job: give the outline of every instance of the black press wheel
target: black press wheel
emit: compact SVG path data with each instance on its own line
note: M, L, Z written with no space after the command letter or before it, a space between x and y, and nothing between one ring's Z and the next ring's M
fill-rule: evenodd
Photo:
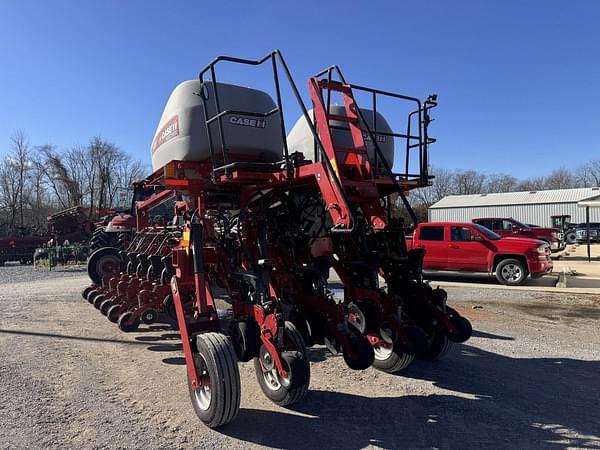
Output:
M93 287L89 286L90 287L86 287L82 292L82 296L86 301L89 294L93 289Z
M354 370L364 370L371 366L374 362L375 356L373 347L367 338L359 335L349 337L350 342L354 355L353 357L346 351L343 352L343 357L348 367Z
M195 411L200 420L208 426L214 428L224 425L232 421L238 414L240 402L240 376L234 349L229 338L220 333L209 332L197 335L196 342L198 353L193 354L199 383L195 388L188 379L189 394Z
M457 333L448 333L448 337L451 341L459 343L465 342L471 337L472 333L472 326L470 322L465 318L457 314L450 316L450 320L455 328Z
M450 350L451 342L448 338L444 329L440 328L437 328L432 335L429 340L427 349L417 354L417 358L425 360L432 361L440 359Z
M120 316L119 311L122 305L118 304L113 304L108 308L106 316L109 320L110 321L114 323L118 322Z
M524 283L528 275L527 267L520 261L516 259L505 259L498 264L495 271L497 280L502 284L507 285L519 285Z
M99 290L93 289L88 294L86 298L90 304L93 304L96 297L102 294L101 293Z
M396 373L408 367L414 359L414 355L407 354L402 349L402 345L398 340L395 344L390 344L382 340L379 343L373 346L374 356L373 367L381 371L388 373Z
M105 247L97 250L91 254L88 260L88 275L93 282L99 285L101 284L104 277L108 275L114 275L118 273L120 268L121 260L118 253L119 249L112 247Z
M112 306L112 299L106 299L100 304L100 308L99 309L102 315L107 316L109 308Z
M302 335L292 323L285 321L284 340L285 344L296 349L283 351L280 355L283 367L288 374L286 378L282 377L276 367L273 359L263 344L260 348L259 356L254 359L255 370L259 384L264 394L275 403L282 406L293 404L301 400L307 393L310 381L310 367Z
M106 298L104 294L101 294L94 297L93 304L96 309L100 309L101 304L106 300Z
M140 321L139 317L132 321L130 320L133 314L133 311L125 311L118 319L117 324L120 330L126 332L132 332L138 329L139 325L140 325Z
M232 341L238 360L242 362L246 362L258 356L261 344L260 337L260 331L256 322L249 320L242 320L240 321L232 322L230 329L230 334Z

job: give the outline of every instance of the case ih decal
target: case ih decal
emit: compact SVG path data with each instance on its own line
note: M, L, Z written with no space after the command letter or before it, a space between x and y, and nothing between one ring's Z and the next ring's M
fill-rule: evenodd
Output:
M152 145L152 151L153 153L163 144L179 135L179 122L178 115L177 115L167 122L157 134Z

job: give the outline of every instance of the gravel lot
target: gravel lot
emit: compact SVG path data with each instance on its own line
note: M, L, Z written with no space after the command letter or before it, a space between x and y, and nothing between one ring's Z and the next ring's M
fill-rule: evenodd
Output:
M398 377L373 370L354 372L346 368L341 357L331 357L321 348L311 350L312 368L311 390L303 403L288 409L277 407L264 398L255 379L252 363L241 364L242 408L236 422L216 431L207 429L196 419L188 398L182 355L177 333L165 326L155 325L131 334L122 333L79 296L88 279L82 269L49 272L33 271L30 267L0 266L0 448L246 448L256 446L315 449L379 447L390 448L600 448L600 297L511 291L499 289L448 288L451 303L474 323L475 336L465 344L455 346L443 361L434 363L416 362Z

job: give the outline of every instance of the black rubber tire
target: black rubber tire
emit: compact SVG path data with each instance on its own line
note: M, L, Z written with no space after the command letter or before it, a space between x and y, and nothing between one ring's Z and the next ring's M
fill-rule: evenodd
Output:
M441 359L449 350L451 346L451 342L448 338L444 330L438 329L430 339L429 343L429 347L424 351L416 355L418 358L424 360L432 361Z
M229 423L234 420L239 411L241 387L236 355L230 339L221 333L208 332L196 335L196 345L198 352L193 355L199 378L204 374L208 376L211 382L210 387L210 400L204 404L199 398L202 387L194 389L188 377L188 386L190 398L194 409L201 421L211 428L216 428Z
M88 293L87 299L90 304L93 304L94 301L96 296L101 295L101 293L99 290L95 289L94 289Z
M375 357L373 347L366 337L362 336L350 336L350 342L354 350L358 355L358 359L351 359L349 355L345 352L343 352L343 358L349 368L353 370L364 370L371 366L374 362Z
M104 247L93 252L88 259L88 266L87 268L89 277L95 284L100 285L104 276L118 273L120 269L121 259L118 253L120 251L113 247Z
M168 294L165 298L163 302L163 309L167 316L169 320L169 324L170 324L173 330L179 330L179 326L177 316L176 310L173 298L171 294Z
M120 305L118 304L114 304L109 307L109 308L106 315L109 320L113 323L118 323L118 320L120 316L118 313L119 308L120 310Z
M260 331L258 325L253 321L238 321L231 323L230 330L231 339L239 361L243 362L247 362L258 356L258 353L261 345L260 336Z
M82 292L82 296L86 301L89 294L94 288L92 286L86 287Z
M296 347L296 350L289 350L281 352L281 358L285 369L289 372L290 376L288 380L280 380L278 373L276 376L277 385L272 385L267 381L259 358L254 358L254 362L255 370L258 382L265 396L275 403L281 406L290 405L303 399L307 393L310 382L310 366L302 336L295 326L290 322L286 321L284 332L285 333L284 340Z
M571 245L576 243L577 241L576 236L576 232L572 230L572 231L567 232L564 237L564 241L567 242L565 243Z
M133 314L131 311L127 311L121 314L117 322L119 329L124 332L131 332L135 331L139 328L140 322L141 324L139 317L135 319L133 323L127 323Z
M109 309L112 305L112 299L105 299L101 304L99 309L102 315L107 316L108 311Z
M384 345L374 348L375 358L372 364L374 368L387 373L397 373L409 366L414 359L414 355L409 355L403 351L401 343L397 342L388 348Z
M140 318L143 323L147 325L150 325L154 323L158 320L158 313L155 309L149 308L147 309L141 313Z
M472 333L472 326L470 322L465 318L458 315L454 315L450 317L453 325L457 328L458 334L448 333L448 337L452 342L461 343L467 341L471 337Z
M495 272L497 280L502 284L512 286L519 285L523 284L526 280L528 275L528 269L524 263L516 259L508 258L510 259L505 259L499 262L496 268ZM504 268L508 271L513 270L518 270L520 275L516 278L509 278L509 275L503 273Z
M99 310L100 309L100 305L106 300L106 298L104 294L100 294L100 295L95 296L93 303L94 307Z

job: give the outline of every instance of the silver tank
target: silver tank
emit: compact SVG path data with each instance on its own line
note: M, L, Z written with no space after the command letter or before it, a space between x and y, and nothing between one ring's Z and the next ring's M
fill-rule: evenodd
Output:
M172 160L193 161L204 161L210 158L210 148L205 124L199 80L189 80L181 83L172 92L167 102L156 131L151 148L153 170L157 170ZM279 113L265 118L258 118L241 114L227 114L222 119L226 146L229 151L230 163L236 160L235 155L240 155L239 159L272 162L282 159L283 150ZM276 107L273 99L265 92L249 88L218 82L217 87L221 111L234 110L249 112L265 113ZM207 108L209 117L213 117L216 112L213 95L213 87L211 82L205 82L205 90L208 94ZM221 147L217 121L211 127L215 151L219 156Z
M376 114L377 130L375 130L373 119L373 111L368 109L361 108L362 114L368 126L374 134L380 149L391 168L394 161L394 137L377 134L376 132L392 133L392 129L384 117L378 111ZM304 154L305 158L315 161L313 136L306 120L303 115L296 123L290 132L287 137L289 152L300 152ZM352 148L353 144L349 129L343 130L332 128L332 135L335 147L346 148ZM367 132L363 130L363 136L367 149L369 160L374 163L375 148ZM346 116L345 107L340 105L330 105L330 113L336 115ZM329 125L348 128L348 123L332 120ZM312 108L309 112L309 116L312 121L313 113ZM378 164L381 168L380 158L378 158Z

